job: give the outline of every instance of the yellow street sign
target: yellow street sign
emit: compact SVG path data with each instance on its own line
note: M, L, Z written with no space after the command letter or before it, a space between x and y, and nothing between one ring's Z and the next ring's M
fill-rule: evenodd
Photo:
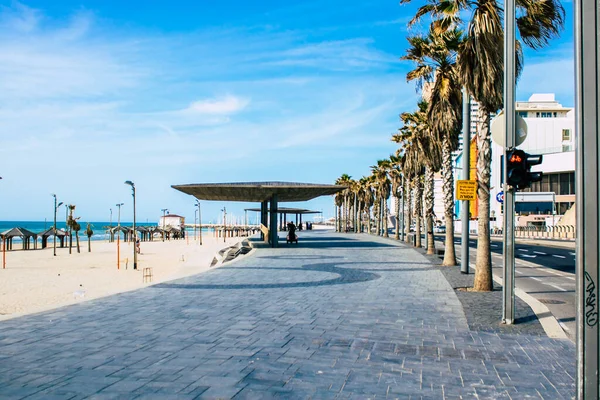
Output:
M457 180L456 197L457 200L475 200L477 196L477 184L476 180Z

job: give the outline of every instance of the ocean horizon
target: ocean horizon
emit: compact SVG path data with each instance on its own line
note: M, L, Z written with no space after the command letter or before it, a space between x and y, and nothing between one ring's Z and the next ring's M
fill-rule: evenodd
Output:
M0 233L1 233L16 227L24 228L35 233L40 233L52 227L53 225L53 221L0 221ZM109 235L106 230L112 224L108 221L92 222L94 221L89 221L92 226L93 234L90 240L109 240ZM87 240L87 237L85 233L87 226L87 222L80 220L81 229L79 232L79 238ZM139 222L136 221L136 226L147 226L156 227L159 223ZM57 221L56 227L59 229L64 230L66 226L66 221ZM131 222L121 222L120 226L130 227L134 224ZM12 240L15 242L20 242L22 238L16 237ZM193 233L193 228L187 228L185 232ZM208 232L208 228L202 228L202 232ZM117 222L112 222L113 227L117 225ZM41 237L37 239L41 242ZM122 234L120 238L124 238Z

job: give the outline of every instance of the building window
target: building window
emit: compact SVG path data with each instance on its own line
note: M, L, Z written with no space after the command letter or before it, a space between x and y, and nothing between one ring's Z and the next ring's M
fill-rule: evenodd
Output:
M553 115L556 119L557 116L557 112L554 112Z
M562 132L562 140L565 141L569 141L571 140L570 129L563 129Z
M526 118L528 116L528 112L526 111L520 111L516 114L519 114L517 115L523 118Z

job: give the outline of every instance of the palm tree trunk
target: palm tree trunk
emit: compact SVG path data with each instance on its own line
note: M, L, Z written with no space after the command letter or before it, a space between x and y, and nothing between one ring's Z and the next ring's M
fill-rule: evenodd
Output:
M91 252L91 238L92 237L88 236L88 252Z
M80 253L80 244L79 240L78 231L75 232L76 240L77 252Z
M382 197L383 203L383 208L384 228L384 235L385 237L389 237L389 217L388 219L389 214L389 210L387 206L387 199L383 198Z
M478 197L478 235L476 259L476 270L474 280L474 290L479 291L493 291L491 255L490 248L490 226L489 222L490 214L490 187L491 165L491 146L489 126L489 112L480 108L478 117L480 122L477 134L477 179L478 187L477 191Z
M410 183L408 179L406 180L405 199L405 219L404 217L405 223L405 242L410 244L409 236L410 232L411 220L411 194Z
M342 231L341 226L342 228L342 210L341 206L338 206L338 232L340 232Z
M396 204L396 219L395 240L399 240L400 238L400 227L401 229L400 222L400 215L401 211L400 204L400 196L396 195L395 194Z
M363 232L362 215L363 214L362 201L359 200L358 203L357 215L358 229L358 233L362 233Z
M427 168L425 175L425 208L426 220L427 242L427 254L435 254L435 244L433 230L434 208L434 174L432 168Z
M416 226L415 230L416 236L416 240L415 247L419 248L422 246L421 239L421 228L422 206L423 190L420 176L417 176L416 179L415 194L416 222Z
M376 221L376 235L379 236L380 234L381 227L380 210L380 198L378 197L377 196L376 201L374 207L374 214Z
M367 230L368 228L368 234L370 234L372 233L371 218L372 213L371 212L371 206L369 206L367 210L368 212L368 225Z
M356 193L354 193L354 197L353 214L353 227L354 233L358 233L358 228L357 224L358 220L357 216L358 212L357 205L357 197Z
M452 162L451 147L449 139L446 136L443 141L442 157L443 191L446 228L445 247L444 257L442 265L447 266L453 266L457 265L455 256L454 235L454 187L452 167Z

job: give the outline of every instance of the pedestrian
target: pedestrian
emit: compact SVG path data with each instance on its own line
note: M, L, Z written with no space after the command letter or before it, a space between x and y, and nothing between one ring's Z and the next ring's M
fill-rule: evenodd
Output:
M140 240L138 237L136 240L136 250L138 254L141 254L141 247Z

